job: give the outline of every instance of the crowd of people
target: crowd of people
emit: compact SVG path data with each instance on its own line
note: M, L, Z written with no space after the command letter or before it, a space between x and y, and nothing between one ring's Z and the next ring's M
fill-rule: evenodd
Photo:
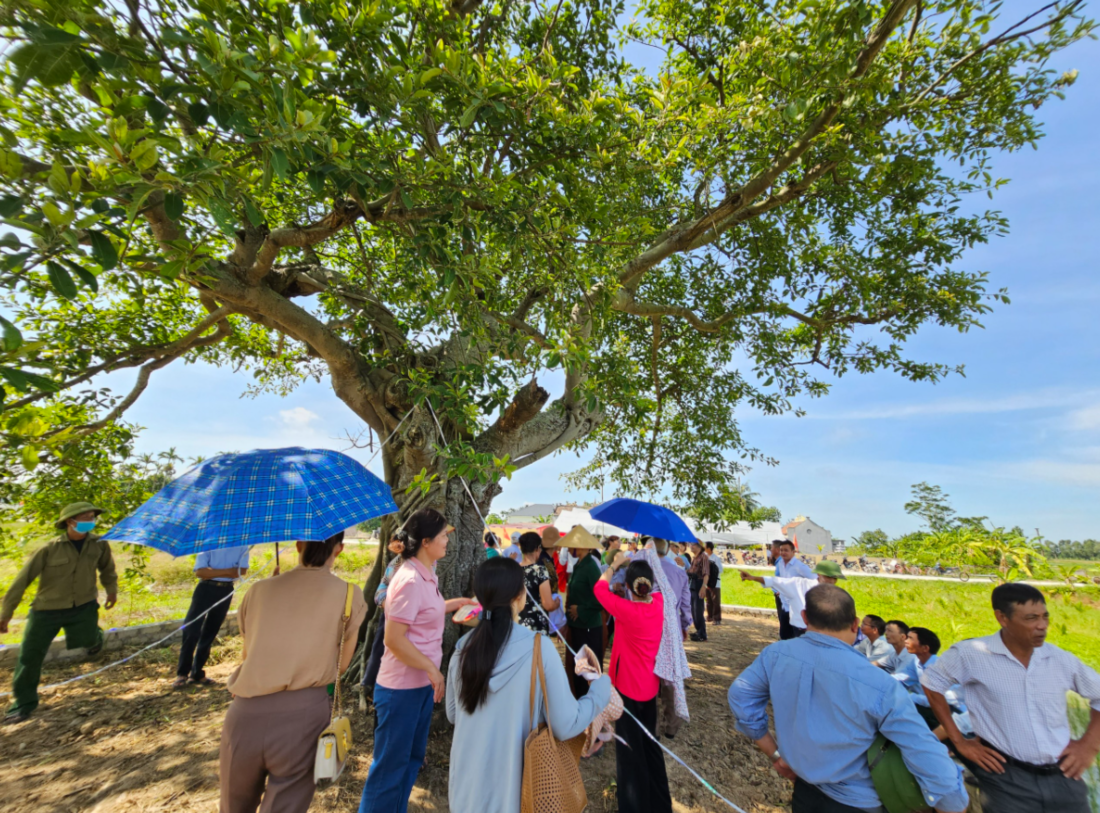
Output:
M657 538L597 539L580 525L563 535L555 528L516 534L502 551L496 538L486 538L486 559L473 574L473 597L443 598L436 573L454 528L433 508L413 514L388 546L393 555L374 597L381 617L362 678L373 699L375 729L372 761L361 797L359 813L404 813L425 758L434 705L442 702L453 727L448 802L453 813L516 813L521 807L525 741L542 724L560 741L585 736L585 755L598 755L614 733L618 806L620 813L671 813L673 805L660 740L673 741L689 716L684 683L691 675L683 643L707 641L707 625L720 625L722 560L709 543L680 544ZM982 791L984 813L1089 813L1083 775L1100 752L1100 674L1045 640L1050 620L1042 592L1030 585L1010 582L992 590L992 605L999 633L956 643L942 655L939 635L926 627L869 613L859 617L838 563L824 559L811 569L785 540L776 541L768 557L775 574L761 577L741 569L740 576L774 591L781 637L736 678L727 693L735 727L767 754L776 772L794 782L793 813L865 813L884 810L870 750L881 737L895 748L928 809L959 813L969 806L961 765L970 769ZM226 685L233 696L223 727L220 754L221 809L225 813L307 810L314 795L317 740L333 718L330 688L349 665L368 609L363 592L332 573L344 542L342 532L325 540L297 542L298 567L253 584L238 608L243 657ZM63 629L73 646L100 647L97 574L113 605L118 583L108 544L93 533L99 509L83 503L67 506L58 519L59 538L32 555L4 598L0 627L4 631L26 588L38 579L6 721L22 722L34 711L44 648ZM174 686L210 685L203 668L236 582L249 568L247 548L202 553L195 563L196 584ZM460 638L444 675L443 640L451 616L475 604L476 624ZM1092 707L1087 731L1078 740L1070 738L1066 692L1080 693ZM568 645L563 659L554 645L559 634Z
M1045 641L1050 618L1042 592L1027 583L1005 583L992 590L991 603L1000 630L992 635L958 642L940 656L941 638L929 628L869 613L858 619L853 598L836 584L846 577L836 563L823 559L813 570L794 557L794 545L778 539L769 552L775 575L762 578L741 570L741 578L774 590L781 623L779 644L770 646L733 682L728 695L738 730L753 739L779 774L795 782L792 813L856 813L883 810L867 753L880 735L897 747L928 808L950 813L969 809L961 766L971 771L982 793L982 813L1089 813L1090 807L1083 776L1100 754L1100 674L1072 655ZM1071 739L1066 697L1072 690L1090 704L1090 720L1084 735ZM773 708L775 735L768 730L767 703Z

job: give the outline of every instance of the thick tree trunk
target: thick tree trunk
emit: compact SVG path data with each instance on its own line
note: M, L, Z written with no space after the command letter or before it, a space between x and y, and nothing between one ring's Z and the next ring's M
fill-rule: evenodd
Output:
M374 636L382 633L378 623L381 616L374 604L373 598L387 565L392 558L386 544L410 516L421 508L430 507L440 511L456 530L450 535L447 554L437 565L440 589L445 599L473 595L473 573L486 558L483 542L485 526L482 518L487 515L492 499L502 491L497 484L466 483L460 478L446 479L441 462L432 450L438 439L439 433L429 415L427 421L411 418L401 435L394 438L383 451L385 478L399 507L399 514L384 518L381 528L378 556L363 588L368 604L368 614L360 640L360 649L347 675L348 679L361 680L364 653L369 653ZM444 628L444 656L442 668L445 674L453 648L465 628L452 623L448 616ZM424 470L437 473L438 477L425 492L418 488L409 491L409 484Z

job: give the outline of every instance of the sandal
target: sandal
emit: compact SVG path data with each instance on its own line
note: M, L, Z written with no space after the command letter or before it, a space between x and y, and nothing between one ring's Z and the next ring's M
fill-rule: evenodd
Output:
M194 685L201 686L213 686L218 684L215 681L205 676L197 679L195 678L189 678L187 682Z
M173 689L181 689L185 687L188 682L188 678L183 676L177 678L172 682L171 687Z

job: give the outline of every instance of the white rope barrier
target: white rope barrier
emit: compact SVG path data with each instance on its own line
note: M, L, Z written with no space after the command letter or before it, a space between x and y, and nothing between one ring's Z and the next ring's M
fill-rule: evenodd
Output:
M216 602L203 612L190 621L186 621L167 635L124 658L105 665L91 672L78 675L62 681L37 688L39 693L52 690L83 680L93 677L107 670L126 663L147 651L161 646L187 627L201 620L216 607L227 601L231 601L238 588L255 579L257 577L251 576L243 580L226 596ZM0 697L12 696L12 692L0 693Z
M634 715L629 710L624 708L622 712L633 720L651 741L682 766L710 792L737 813L747 813L743 809L725 797L710 783L675 753L668 748ZM485 529L488 530L488 526L464 477L459 476L461 481L468 496ZM550 622L551 627L567 649L576 659L579 655L568 643L557 626ZM443 443L447 443L442 427L430 402L426 401ZM549 616L524 583L529 601L550 621Z
M39 693L49 691L83 680L93 677L107 670L126 663L149 650L162 646L185 628L201 620L216 607L227 601L231 601L238 588L255 579L255 576L250 576L239 583L230 594L214 603L213 605L190 621L186 621L167 635L124 658L105 665L91 672L75 676L65 680L37 688ZM396 434L414 409L410 409L401 419L388 437L379 444L378 448L364 466L369 466L385 446ZM13 692L1 692L0 698L11 696Z
M46 692L90 678L130 661L149 650L162 646L185 628L199 621L220 604L231 599L236 592L236 588L231 593L191 620L187 621L164 637L140 649L128 656L87 673L39 688L39 692ZM651 740L665 753L684 768L711 793L737 813L747 812L718 792L716 788L680 757L660 742L637 717L625 708L624 713L633 720L645 734ZM528 598L547 619L551 628L574 658L578 657L577 651L573 649L538 601L527 589ZM488 525L479 508L465 477L459 476L460 481L484 527L488 531ZM379 446L366 465L373 461L385 446L397 433L404 422L414 410L410 409L386 439L380 442ZM442 441L447 444L441 424L429 400L425 400ZM250 577L241 581L238 587L242 586L256 577ZM10 696L12 692L4 692L0 697Z

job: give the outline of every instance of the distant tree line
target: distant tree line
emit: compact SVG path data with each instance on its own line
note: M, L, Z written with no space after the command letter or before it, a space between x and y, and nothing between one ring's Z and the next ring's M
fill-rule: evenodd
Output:
M1092 539L1087 539L1083 541L1063 540L1056 543L1051 542L1046 545L1048 557L1058 559L1077 559L1093 561L1100 560L1100 541Z

